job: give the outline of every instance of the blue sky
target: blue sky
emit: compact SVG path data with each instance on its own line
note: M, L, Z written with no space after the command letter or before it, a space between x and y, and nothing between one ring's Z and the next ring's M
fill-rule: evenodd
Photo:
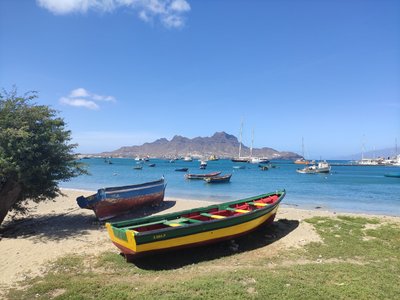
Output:
M301 141L304 136L306 156L327 159L360 152L363 144L366 150L394 147L396 138L400 147L400 1L378 0L284 1L254 0L71 0L0 0L0 87L9 90L15 84L21 94L30 90L39 91L39 103L54 107L66 121L80 152L90 153L116 149L122 146L137 145L164 137L171 139L175 134L188 137L209 136L219 130L238 136L243 118L243 142L249 146L254 129L254 147L271 147L280 151L294 151L301 154Z

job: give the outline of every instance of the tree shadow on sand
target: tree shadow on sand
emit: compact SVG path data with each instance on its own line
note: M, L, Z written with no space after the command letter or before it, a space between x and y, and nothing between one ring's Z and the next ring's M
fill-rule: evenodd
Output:
M78 239L93 230L106 231L104 224L106 222L98 221L94 215L81 214L79 209L75 209L65 213L34 216L8 222L0 229L0 238L26 238L33 237L39 240L47 240L60 241L66 238L75 237ZM143 217L157 213L173 207L176 203L175 201L163 201L162 203L156 206L143 207L131 213L115 218L108 220L109 222L126 219Z
M256 249L269 245L279 240L287 235L299 226L299 221L295 220L280 219L270 225L266 225L261 227L257 230L242 237L231 240L205 246L183 249L136 258L129 258L129 261L139 268L147 270L166 270L177 269L187 265L213 260Z

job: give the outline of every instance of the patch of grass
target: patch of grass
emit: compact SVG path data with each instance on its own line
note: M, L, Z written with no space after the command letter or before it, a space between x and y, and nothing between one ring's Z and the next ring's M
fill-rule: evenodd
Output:
M314 259L319 257L345 259L361 259L365 261L375 261L394 260L399 261L400 257L400 229L398 224L379 224L378 219L373 219L357 217L341 216L337 218L325 218L317 217L305 220L314 226L323 239L323 244L319 243L313 243L306 247L306 255Z
M114 252L108 252L103 253L98 256L94 266L96 268L102 268L108 272L108 273L112 273L116 275L119 274L136 274L145 273L145 271L135 267L134 265L127 263L125 259L122 255L118 255Z
M195 259L195 263L162 270L146 269L140 264L127 263L123 257L113 252L106 252L98 256L87 257L75 255L67 256L56 261L45 275L21 283L22 289L10 290L7 299L200 299L332 299L396 299L400 293L400 224L382 223L376 219L353 217L323 218L318 217L307 220L322 237L324 243L312 243L299 250L287 250L272 257L263 257L259 252L262 248L208 260L199 261ZM162 256L156 259L162 260Z

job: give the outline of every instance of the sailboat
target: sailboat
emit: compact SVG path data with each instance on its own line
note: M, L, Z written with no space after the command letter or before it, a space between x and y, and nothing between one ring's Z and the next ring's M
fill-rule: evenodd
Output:
M304 156L304 139L302 136L302 158L298 159L293 162L296 164L302 164L309 165L307 164L312 164L315 162L311 162L305 159Z
M250 158L249 162L255 164L264 164L269 162L269 160L267 158L253 157L253 149L254 133L254 129L252 132L252 142L250 150Z
M242 138L243 122L242 120L241 126L239 140L239 150L238 157L234 158L231 159L232 162L248 162L251 160L247 157L241 157Z

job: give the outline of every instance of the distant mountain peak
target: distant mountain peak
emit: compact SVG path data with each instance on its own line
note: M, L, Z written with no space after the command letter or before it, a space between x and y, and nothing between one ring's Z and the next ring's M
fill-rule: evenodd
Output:
M217 139L221 139L236 140L237 142L237 138L233 135L231 135L223 131L219 132L214 133L214 135L210 138Z

